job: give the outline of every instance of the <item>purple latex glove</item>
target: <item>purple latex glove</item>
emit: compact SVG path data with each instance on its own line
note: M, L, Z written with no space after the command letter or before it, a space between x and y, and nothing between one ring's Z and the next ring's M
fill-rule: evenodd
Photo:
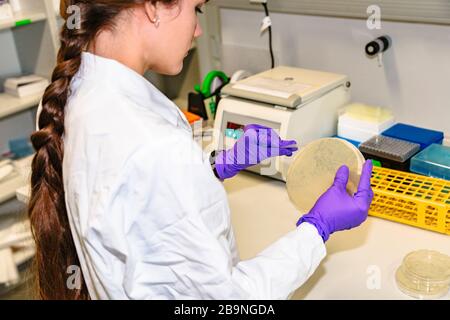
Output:
M304 222L311 223L316 227L325 243L328 239L330 234L339 231L353 228L358 226L366 220L373 197L373 192L371 188L370 182L372 170L372 163L370 159L364 164L357 192L352 197L347 193L346 188L349 176L349 170L347 166L342 166L337 171L333 185L320 197L309 213L305 215L297 222L297 226Z
M236 142L232 148L227 150L221 151L217 156L215 161L216 171L219 178L223 180L232 177L242 170L254 165L258 164L268 158L278 156L291 156L297 149L295 140L282 140L273 129L260 125L252 124L244 127L244 133Z

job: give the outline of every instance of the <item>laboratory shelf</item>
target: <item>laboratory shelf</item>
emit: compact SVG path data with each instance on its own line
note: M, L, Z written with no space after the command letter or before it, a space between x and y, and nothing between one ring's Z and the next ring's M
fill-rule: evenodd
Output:
M16 190L26 185L27 184L24 180L23 176L19 174L17 174L5 179L0 182L0 204L4 203L4 202L13 198L16 197Z
M16 265L20 265L28 261L34 257L36 250L35 252L35 247L29 247L29 248L21 250L15 253L13 258Z
M20 98L4 93L0 93L0 119L31 108L37 106L42 98L42 94L26 97Z
M26 219L8 216L0 221L3 225L1 226L0 235L0 250L12 247L16 248L15 253L31 248L33 248L34 244L33 237L31 231L31 227L29 217L25 218Z
M45 12L39 11L28 11L30 12L24 11L26 12L21 12L14 15L14 18L10 19L8 19L0 20L0 30L5 29L11 28L23 25L25 25L37 22L42 21L47 19L47 16Z
M21 202L27 204L30 198L31 190L30 185L28 184L16 190L16 198Z

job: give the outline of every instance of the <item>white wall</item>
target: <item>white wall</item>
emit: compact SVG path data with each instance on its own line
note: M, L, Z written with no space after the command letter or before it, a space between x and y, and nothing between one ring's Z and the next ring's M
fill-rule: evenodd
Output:
M450 26L383 22L381 30L368 30L364 20L282 14L272 13L274 32L274 47L277 63L287 65L347 74L352 82L353 100L392 108L399 121L444 131L450 135ZM270 68L267 35L260 36L259 29L264 12L223 9L221 13L223 52L223 69L230 74L238 69L244 68L255 72ZM384 67L380 68L377 62L366 57L364 47L371 39L384 34L390 35L393 40L393 47L384 55Z
M0 30L0 85L0 92L4 91L3 90L3 85L5 79L11 76L16 76L21 74L21 68L20 63L18 59L17 52L12 32L9 30Z

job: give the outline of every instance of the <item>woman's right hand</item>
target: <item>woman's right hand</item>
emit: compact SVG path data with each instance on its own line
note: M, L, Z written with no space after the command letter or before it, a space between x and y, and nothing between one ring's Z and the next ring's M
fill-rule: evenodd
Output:
M359 226L366 220L373 197L373 192L371 188L370 182L372 170L372 162L369 160L364 164L357 192L352 197L347 193L346 188L349 176L349 170L347 166L342 166L337 171L333 185L320 197L309 213L305 215L297 222L297 226L304 222L312 223L317 229L325 242L329 239L329 235L337 231L349 229Z

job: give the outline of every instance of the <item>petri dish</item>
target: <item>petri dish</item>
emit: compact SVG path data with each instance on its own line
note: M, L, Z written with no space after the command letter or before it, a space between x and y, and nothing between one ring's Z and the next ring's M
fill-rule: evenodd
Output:
M429 250L419 250L410 253L404 258L402 263L396 272L395 277L398 288L404 293L412 297L420 299L436 299L446 295L449 290L450 284L450 257L437 251Z
M309 212L316 202L319 197L333 184L336 172L341 165L347 165L350 171L349 180L347 187L347 191L351 196L356 192L359 181L362 168L365 160L362 154L354 145L344 140L336 138L323 138L312 142L308 144L298 152L288 169L286 180L286 184L287 190L290 200L302 215Z

